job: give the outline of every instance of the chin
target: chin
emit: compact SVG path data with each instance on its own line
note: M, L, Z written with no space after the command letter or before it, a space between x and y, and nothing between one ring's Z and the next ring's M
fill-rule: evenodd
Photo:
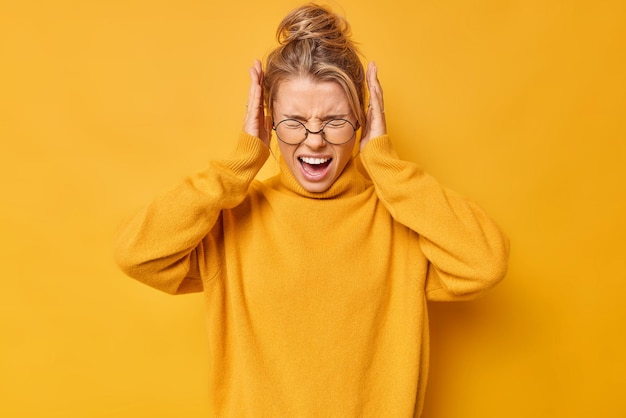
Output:
M322 193L329 189L332 186L333 182L312 183L310 182L300 182L301 186L306 190L311 193Z
M307 191L311 193L322 193L328 190L334 183L337 179L337 175L332 175L327 178L320 181L311 181L310 179L302 178L298 178L298 181L303 188Z

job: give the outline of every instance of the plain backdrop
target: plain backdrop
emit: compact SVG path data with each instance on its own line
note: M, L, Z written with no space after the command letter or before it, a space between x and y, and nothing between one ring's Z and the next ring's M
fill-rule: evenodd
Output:
M248 68L256 57L262 59L275 44L275 27L287 12L302 3L291 0L249 1L46 0L1 1L0 17L0 417L203 417L208 415L205 317L202 294L174 297L162 294L124 276L112 262L112 240L119 223L156 195L212 160L229 154L242 126L248 89ZM446 185L479 202L502 226L512 240L510 268L506 280L486 297L473 302L431 305L432 363L425 418L623 417L626 412L625 386L626 196L626 5L623 1L489 0L396 1L346 0L329 4L348 18L366 61L375 60L384 90L389 133L401 158L417 162ZM259 177L275 174L277 163L271 158ZM334 245L329 238L320 236L320 245Z

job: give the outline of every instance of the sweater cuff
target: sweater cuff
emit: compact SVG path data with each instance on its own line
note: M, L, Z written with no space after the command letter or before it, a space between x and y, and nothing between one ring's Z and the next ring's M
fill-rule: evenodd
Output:
M268 147L264 144L260 138L252 136L245 132L241 132L239 139L234 150L228 159L222 163L234 172L239 173L254 171L253 177L261 169L270 154Z
M371 139L361 152L362 161L366 169L371 177L372 173L370 171L372 166L376 166L392 175L404 169L405 163L399 159L398 155L393 147L389 136L386 134L381 136Z

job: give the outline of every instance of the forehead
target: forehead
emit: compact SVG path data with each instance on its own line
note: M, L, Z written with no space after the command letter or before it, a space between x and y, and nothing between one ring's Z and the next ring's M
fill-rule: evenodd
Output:
M278 86L274 102L274 107L276 111L284 114L294 114L311 117L318 117L327 114L346 114L350 113L349 101L345 92L339 83L332 81L317 81L307 77L292 77L281 82Z

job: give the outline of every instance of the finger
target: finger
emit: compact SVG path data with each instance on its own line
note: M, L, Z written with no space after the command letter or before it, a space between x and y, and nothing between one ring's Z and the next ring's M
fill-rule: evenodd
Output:
M257 85L258 87L258 77L255 69L253 67L249 69L250 83L247 102L246 107L247 105L247 113L250 113L254 107Z
M254 65L250 69L250 88L248 94L248 112L254 112L263 105L263 71L261 68L261 61L255 60Z
M379 81L377 71L376 65L372 62L370 62L368 68L367 75L367 79L370 96L370 110L374 110L376 112L384 113L384 104L382 88Z
M261 62L259 60L255 60L255 68L257 72L258 78L258 83L259 87L258 91L259 97L258 96L259 106L263 108L263 102L264 98L263 95L264 73L263 71Z
M377 66L371 61L368 66L366 76L369 95L369 104L366 117L366 125L362 134L361 149L368 143L370 139L386 134L386 122L384 105L382 88L378 79L377 70Z
M249 68L249 72L250 82L246 107L247 107L244 123L244 130L254 136L260 136L262 125L259 124L259 120L263 113L263 109L260 107L262 92L260 82L260 76L257 62L256 60L252 67Z
M259 76L259 83L262 84L263 80L263 74L262 65L261 63L258 59L254 61L254 68Z

